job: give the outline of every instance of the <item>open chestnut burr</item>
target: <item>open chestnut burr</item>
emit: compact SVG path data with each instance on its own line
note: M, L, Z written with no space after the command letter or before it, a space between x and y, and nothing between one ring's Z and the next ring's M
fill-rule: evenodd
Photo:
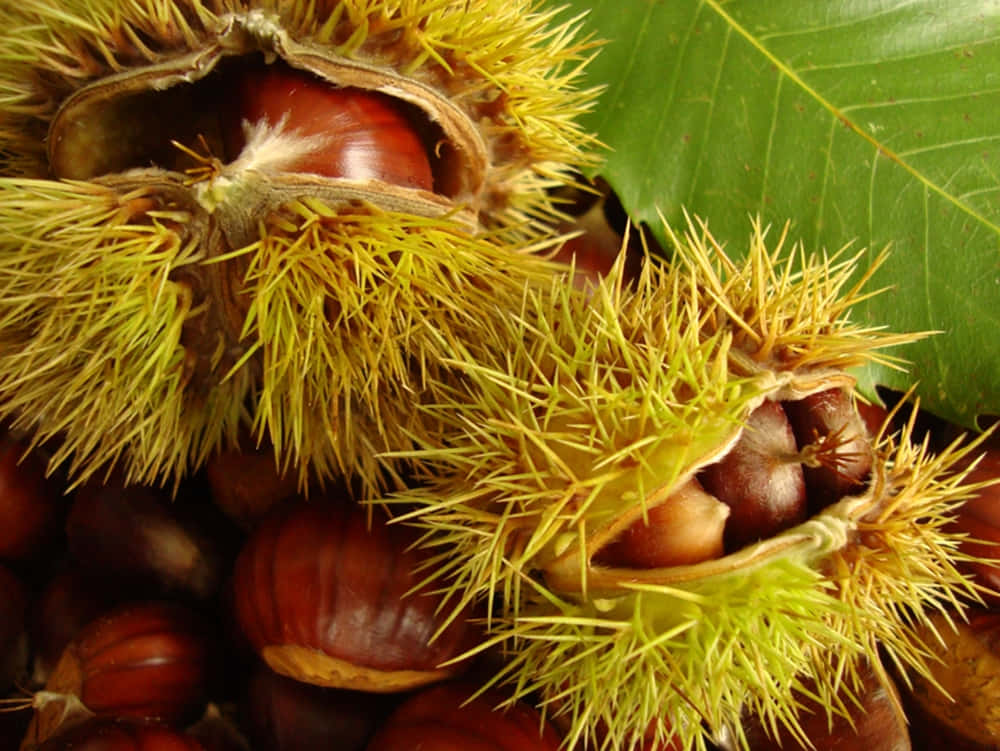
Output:
M380 692L397 692L439 680L462 669L462 663L451 663L474 644L476 631L467 620L468 612L453 614L438 595L421 590L423 556L412 547L418 538L412 529L387 524L380 510L370 510L339 499L324 498L309 501L297 500L279 508L256 528L237 559L233 579L233 601L237 620L246 637L267 664L278 673L316 685Z

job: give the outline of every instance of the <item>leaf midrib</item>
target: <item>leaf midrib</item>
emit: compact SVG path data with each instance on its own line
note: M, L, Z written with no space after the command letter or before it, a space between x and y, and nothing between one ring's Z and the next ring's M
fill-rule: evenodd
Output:
M777 56L753 34L724 9L717 0L702 0L703 4L716 13L724 23L746 40L754 49L772 64L779 73L790 80L819 105L852 131L872 146L877 154L890 160L898 165L928 190L936 194L961 212L988 228L994 233L1000 235L1000 226L995 223L944 189L911 164L904 158L865 130L847 115L847 110L840 109L808 83L781 58Z

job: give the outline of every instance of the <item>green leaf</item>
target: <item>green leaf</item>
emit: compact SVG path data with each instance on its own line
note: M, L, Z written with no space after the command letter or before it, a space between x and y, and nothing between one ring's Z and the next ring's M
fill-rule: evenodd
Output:
M910 362L908 374L873 365L859 375L864 389L879 383L903 391L915 380L924 407L968 426L981 414L1000 414L1000 51L1000 2L960 0L841 0L834 2L719 0L569 0L572 12L589 11L584 26L608 42L589 70L587 84L608 86L588 124L610 148L603 173L633 217L656 228L658 210L677 226L683 222L683 209L707 218L714 233L737 253L749 234L748 216L759 213L777 229L790 219L792 236L811 250L835 250L851 242L873 257L888 245L893 253L871 286L892 288L855 311L855 317L896 330L944 332L896 352Z

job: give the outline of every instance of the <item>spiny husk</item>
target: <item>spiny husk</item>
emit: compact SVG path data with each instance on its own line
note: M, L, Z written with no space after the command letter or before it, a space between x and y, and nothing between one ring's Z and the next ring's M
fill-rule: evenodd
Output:
M204 235L211 229L198 203L155 186L18 180L0 182L0 407L40 439L60 438L54 461L67 464L78 481L116 463L133 481L160 482L200 465L212 450L235 443L242 428L274 443L279 461L315 478L355 473L370 490L384 482L377 454L410 445L411 435L422 435L428 423L411 408L453 337L461 339L485 317L519 301L524 284L548 283L555 268L530 247L513 247L488 236L472 236L452 221L384 211L368 205L332 208L315 199L291 202L261 219L256 240L223 256L212 253Z
M755 223L745 263L730 261L702 224L692 223L670 266L648 262L634 290L623 286L618 270L584 297L562 288L527 292L520 312L450 360L465 378L436 388L436 401L419 407L442 421L444 438L405 455L416 462L417 486L381 500L402 510L400 521L424 528L423 545L441 551L427 567L427 584L450 594L454 602L485 601L492 645L506 649L510 660L494 679L513 684L515 697L542 696L545 706L569 725L568 748L639 749L650 736L664 743L673 732L685 748L706 748L711 739L726 736L742 743L741 714L752 710L770 727L784 726L801 738L794 694L819 695L832 708L850 700L862 661L880 666L879 644L899 663L923 668L927 652L916 632L926 607L943 607L975 592L956 569L958 538L944 529L951 511L969 490L951 469L969 449L956 446L936 457L910 443L909 434L882 437L868 490L838 502L798 527L724 557L688 566L643 570L605 568L590 563L594 553L696 473L725 454L739 437L744 419L765 398L784 400L854 383L845 370L873 357L896 362L873 351L909 340L850 320L850 308L867 295L855 264L860 255L807 256L800 248L784 257L768 246L766 229Z
M367 85L421 105L432 119L445 124L453 111L468 120L469 129L460 146L477 169L484 174L468 200L480 204L484 223L521 228L555 212L545 188L569 181L571 171L593 162L594 139L583 131L576 118L592 104L596 92L577 89L582 67L593 50L592 42L579 38L577 20L557 22L557 10L545 9L535 0L480 0L456 2L437 0L281 0L65 0L27 0L0 6L0 171L8 175L47 177L46 138L62 104L92 87L90 113L113 97L140 87L164 91L205 77L220 59L262 52L328 77L344 74L338 85L354 85L353 74ZM48 137L48 149L60 148L61 137ZM86 118L74 110L70 126Z
M375 460L377 455L406 448L427 429L428 416L412 411L430 371L470 327L519 302L519 291L554 272L541 253L555 240L546 221L558 213L547 189L570 181L569 172L590 163L595 142L575 121L596 93L575 88L593 45L578 35L578 23L532 1L367 0L279 2L269 0L30 0L0 6L0 344L0 413L60 442L54 458L81 480L114 463L134 482L176 480L247 429L274 446L281 465L295 464L303 479L355 474L370 493L390 482L397 466ZM236 159L225 165L216 155L225 126L216 112L228 81L209 78L280 60L332 84L383 92L424 113L413 129L449 156L445 193L369 180L296 173L286 168L306 142L277 123L264 123Z
M956 506L970 493L962 472L949 471L976 445L954 446L936 457L911 443L907 432L881 445L878 460L886 475L865 498L847 499L806 523L768 541L722 559L726 567L708 575L674 571L677 581L655 584L655 574L634 582L619 578L620 595L582 600L540 590L518 613L493 623L493 639L482 647L502 646L510 659L493 680L512 684L514 697L542 694L545 708L569 728L567 748L640 749L653 738L664 743L672 734L683 749L703 749L719 738L743 748L742 718L750 713L808 746L797 716L796 694L812 696L830 711L850 715L864 665L872 665L886 681L882 658L924 675L935 658L929 644L930 613L946 611L975 598L974 586L957 571L959 536L944 530Z
M463 551L460 555L443 554L441 577L456 576L454 587L469 598L504 593L504 601L517 608L514 593L525 576L539 568L564 591L586 592L594 582L585 562L598 549L703 467L722 456L739 437L744 419L764 398L789 399L854 382L845 371L869 358L890 359L875 350L910 340L912 335L893 335L851 322L847 310L865 296L860 283L848 288L858 256L806 257L800 250L781 262L767 244L765 228L755 224L745 265L738 267L725 256L703 226L692 225L686 241L678 243L676 262L668 266L649 259L635 288L622 285L620 267L586 297L564 287L557 278L549 289L527 289L518 315L501 316L501 324L468 341L446 362L463 376L437 385L434 400L418 408L443 424L441 437L406 455L418 463L419 485L391 500L417 506L407 517L434 530L428 542Z

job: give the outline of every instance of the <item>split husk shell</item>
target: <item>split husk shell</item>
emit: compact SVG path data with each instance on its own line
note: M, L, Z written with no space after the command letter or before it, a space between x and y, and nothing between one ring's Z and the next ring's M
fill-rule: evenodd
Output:
M272 448L281 469L295 468L301 482L351 474L369 489L394 484L397 467L384 468L377 456L409 446L426 428L409 409L451 339L464 339L477 319L502 316L524 285L547 281L555 268L542 255L556 241L547 225L559 213L548 189L571 181L572 170L593 162L594 141L575 121L595 96L575 86L592 44L533 2L287 2L220 0L72 0L59 4L32 0L0 8L0 388L0 412L42 440L59 439L53 459L81 482L116 465L130 482L175 482L247 433ZM219 116L234 77L274 64L333 86L375 91L393 98L426 145L434 176L434 191L375 180L298 173L284 168L302 144L289 141L282 122L265 124L235 160L223 163Z
M751 412L765 399L794 400L832 388L854 389L849 369L872 357L899 365L881 350L914 337L888 333L851 319L851 308L867 295L856 254L808 255L800 248L784 251L785 233L770 243L767 229L755 223L744 263L731 260L702 223L692 221L686 237L675 236L672 263L648 262L634 288L622 283L621 266L584 296L559 288L526 291L519 314L451 359L465 380L438 385L436 399L420 407L444 422L443 438L406 455L416 464L416 486L380 499L424 531L423 544L437 553L425 574L460 605L482 600L490 636L481 649L503 648L509 659L492 680L513 685L515 697L541 696L544 707L569 728L567 744L619 751L674 739L683 748L706 749L712 741L744 742L739 718L746 711L801 738L794 696L801 691L832 707L856 686L859 666L869 665L888 682L882 656L925 672L927 652L918 628L928 613L976 595L956 566L960 536L946 528L953 510L971 491L957 465L976 446L955 444L937 455L911 442L908 430L875 438L872 476L859 493L842 498L798 526L724 556L690 565L648 569L612 568L593 562L597 551L735 445Z

